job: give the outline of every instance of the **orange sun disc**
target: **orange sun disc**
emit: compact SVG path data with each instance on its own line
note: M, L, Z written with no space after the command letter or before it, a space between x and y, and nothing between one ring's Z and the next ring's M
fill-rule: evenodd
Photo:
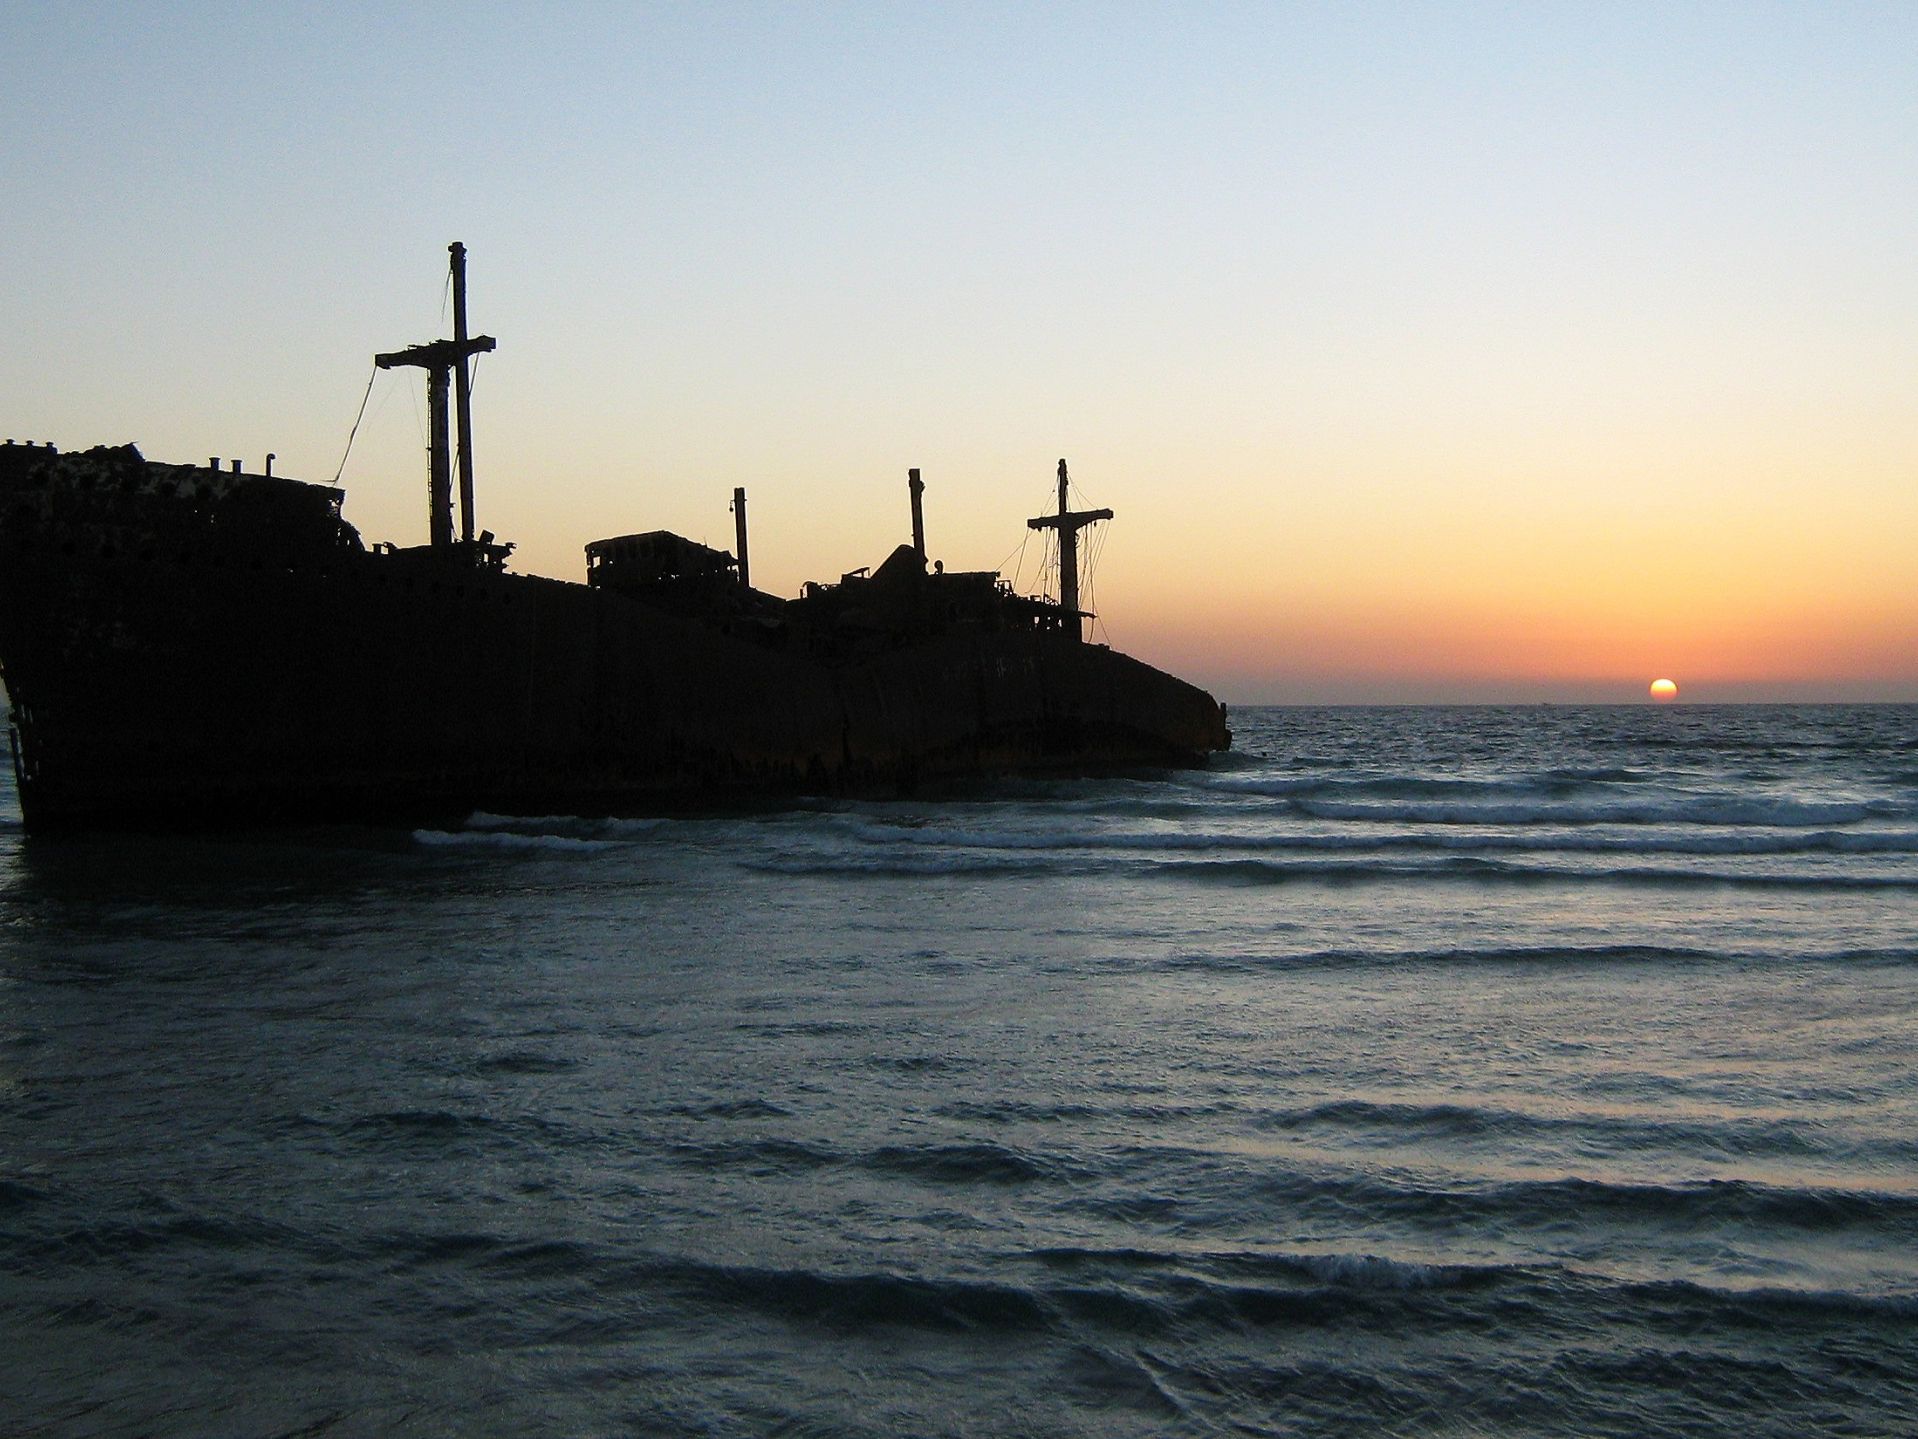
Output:
M1669 679L1661 678L1653 681L1649 688L1650 697L1656 702L1668 702L1677 698L1678 690L1676 683Z

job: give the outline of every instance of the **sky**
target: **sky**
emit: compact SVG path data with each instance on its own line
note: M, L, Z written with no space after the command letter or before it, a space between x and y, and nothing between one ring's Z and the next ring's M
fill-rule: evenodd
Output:
M1100 638L1240 703L1636 701L1663 675L1689 700L1918 700L1918 13L1913 3L1459 3L663 5L25 4L0 10L0 185L0 431L69 448L132 441L161 461L234 457L347 489L346 513L369 540L425 540L424 394L419 371L372 372L371 355L447 334L446 244L468 245L472 327L499 340L474 379L478 523L517 543L516 569L579 579L588 540L663 527L731 549L733 486L748 488L753 582L777 594L878 561L910 535L906 469L923 470L929 550L953 569L999 568L1031 589L1043 566L1024 521L1051 508L1062 455L1084 505L1112 507L1089 585Z

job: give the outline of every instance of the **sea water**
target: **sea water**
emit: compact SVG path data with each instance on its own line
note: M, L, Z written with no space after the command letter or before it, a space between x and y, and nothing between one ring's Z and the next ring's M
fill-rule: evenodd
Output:
M0 825L0 1433L71 1435L1783 1435L1913 1433L1918 1417L1918 707L1239 710L1236 749L1204 771L994 785L959 794L675 819L475 816L454 830L296 832L221 838L25 839L9 788Z

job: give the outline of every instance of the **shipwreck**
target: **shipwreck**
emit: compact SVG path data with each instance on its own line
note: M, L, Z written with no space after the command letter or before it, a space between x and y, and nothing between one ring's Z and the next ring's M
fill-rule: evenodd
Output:
M452 245L453 337L375 356L377 366L424 370L429 409L428 542L368 545L342 514L343 491L230 464L160 464L128 444L68 452L10 441L0 448L0 673L11 701L9 732L24 821L29 829L414 820L473 811L612 813L807 794L881 794L992 775L1199 764L1231 743L1223 707L1197 687L1085 638L1076 539L1111 511L1071 511L1061 460L1058 511L1027 522L1058 536L1061 592L1057 601L1018 595L997 572L928 569L917 470L907 475L914 536L875 566L783 599L751 586L744 489L734 491L737 554L656 530L590 542L581 582L512 573L510 545L475 527L470 361L496 342L467 332L464 248Z

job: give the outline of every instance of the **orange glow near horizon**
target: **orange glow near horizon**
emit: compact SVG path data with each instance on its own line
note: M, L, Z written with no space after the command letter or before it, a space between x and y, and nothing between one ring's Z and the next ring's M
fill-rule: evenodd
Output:
M1238 492L1231 526L1155 494L1113 500L1119 512L1097 593L1113 642L1244 702L1449 699L1643 701L1649 676L1685 673L1686 700L1918 700L1918 500L1886 455L1857 458L1849 492L1835 489L1818 435L1780 433L1766 470L1732 478L1751 456L1729 440L1721 453L1698 450L1617 491L1567 454L1536 453L1537 470L1474 480L1454 463L1405 461L1403 475L1359 474L1348 455L1334 484L1308 474Z
M1918 598L1830 595L1822 605L1753 593L1757 585L1669 604L1603 592L1546 594L1515 585L1499 595L1465 596L1436 587L1428 595L1380 593L1398 586L1355 569L1350 597L1288 593L1249 596L1239 612L1217 591L1179 603L1170 592L1128 595L1112 580L1102 587L1102 611L1114 643L1245 703L1583 700L1624 703L1647 696L1646 672L1685 673L1688 699L1711 700L1918 700Z

